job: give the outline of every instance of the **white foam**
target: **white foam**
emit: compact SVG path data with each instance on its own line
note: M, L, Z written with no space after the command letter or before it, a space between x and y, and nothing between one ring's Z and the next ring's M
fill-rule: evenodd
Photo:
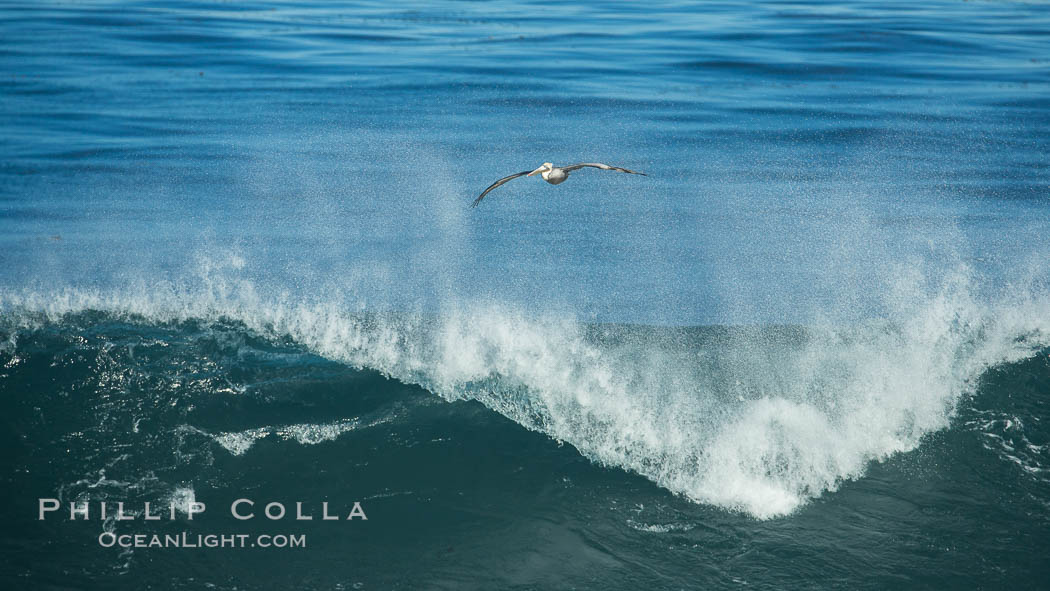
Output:
M1015 465L1026 473L1045 482L1050 479L1050 445L1033 443L1028 436L1028 428L1022 417L997 411L970 409L977 416L965 424L983 437L982 445L1003 459ZM1033 418L1038 423L1038 416Z
M311 445L334 440L344 433L355 429L358 425L358 421L346 421L338 423L322 424L302 424L283 428L278 431L278 435L292 439L303 445Z
M694 529L696 525L681 523L655 524L648 524L634 521L629 519L626 523L630 527L635 530L650 533L658 533L685 532Z
M237 432L227 432L212 436L215 441L222 447L235 456L240 456L247 452L257 441L271 434L271 430L269 427L263 427Z
M390 421L393 417L387 416L365 423L357 419L348 419L324 424L305 423L277 427L267 426L232 432L226 432L214 435L198 430L202 434L209 436L222 447L235 456L243 455L253 447L256 442L273 434L283 440L291 440L303 445L313 445L334 440L345 433L363 427L371 427Z
M169 503L173 505L177 511L183 514L188 514L191 506L196 502L195 491L192 485L184 485L182 486L177 486L172 492L168 500Z

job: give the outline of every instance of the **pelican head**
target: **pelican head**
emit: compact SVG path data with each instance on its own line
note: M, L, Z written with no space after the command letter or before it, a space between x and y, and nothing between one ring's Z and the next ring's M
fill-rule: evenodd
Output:
M540 167L533 171L526 176L532 176L539 173L548 172L553 170L553 164L549 162L544 162Z

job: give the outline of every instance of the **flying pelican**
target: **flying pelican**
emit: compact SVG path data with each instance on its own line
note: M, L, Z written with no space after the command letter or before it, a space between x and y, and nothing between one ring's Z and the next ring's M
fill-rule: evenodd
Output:
M499 179L482 192L480 196L475 199L470 207L476 207L489 192L513 179L523 176L532 176L540 173L543 180L554 185L560 184L567 179L570 172L586 167L598 168L604 170L611 170L626 173L647 176L645 173L637 172L622 168L599 163L582 163L561 167L555 167L551 162L545 162L542 166L532 171L524 171Z

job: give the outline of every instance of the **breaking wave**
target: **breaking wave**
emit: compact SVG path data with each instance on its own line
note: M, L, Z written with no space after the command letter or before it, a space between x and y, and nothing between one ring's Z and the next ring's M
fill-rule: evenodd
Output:
M525 427L571 445L593 462L629 470L689 499L765 519L790 514L809 500L863 475L869 464L918 447L926 435L948 427L958 404L988 368L1027 357L1050 345L1050 302L1036 285L1015 286L995 298L976 298L973 278L963 269L936 283L916 273L902 273L893 291L885 296L885 317L846 324L681 327L591 324L568 317L526 313L495 304L446 304L440 313L364 313L346 293L325 301L304 302L286 294L268 297L253 281L215 275L187 286L165 283L110 290L7 291L0 295L5 341L13 347L19 333L48 323L81 322L86 311L140 323L233 322L263 338L290 340L320 356L421 386L447 400L474 399ZM368 424L346 421L325 425L266 426L242 431L207 434L233 455L243 454L259 439L274 436L312 445Z

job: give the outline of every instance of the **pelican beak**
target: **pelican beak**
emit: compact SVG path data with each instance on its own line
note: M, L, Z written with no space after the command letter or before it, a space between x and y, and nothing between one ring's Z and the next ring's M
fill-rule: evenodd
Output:
M548 169L547 168L547 167L548 166L544 165L531 172L527 175L525 176L532 176L536 174L541 173Z

